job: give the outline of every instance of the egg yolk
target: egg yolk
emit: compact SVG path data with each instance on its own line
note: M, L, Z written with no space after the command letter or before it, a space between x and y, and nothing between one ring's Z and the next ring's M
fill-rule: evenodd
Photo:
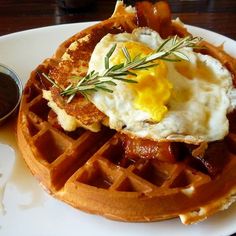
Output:
M154 63L158 65L145 69L135 70L134 72L138 75L135 78L129 75L129 79L134 79L139 83L131 84L126 85L132 90L135 95L134 103L134 107L150 114L152 121L159 122L164 116L168 109L166 105L171 95L172 85L167 78L167 67L163 61L159 60L155 60ZM146 46L138 42L124 42L120 47L126 47L130 55L131 59L135 58L138 54L141 58L153 53L153 50ZM121 50L113 57L112 62L114 64L118 64L123 63L127 60Z

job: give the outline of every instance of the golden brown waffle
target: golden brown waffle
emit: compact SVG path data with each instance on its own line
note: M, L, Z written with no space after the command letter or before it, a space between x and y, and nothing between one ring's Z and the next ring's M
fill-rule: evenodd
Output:
M83 33L72 37L60 47L53 59L47 60L33 72L24 90L18 120L17 134L20 149L26 162L33 174L47 191L55 197L75 207L91 213L99 214L112 219L124 221L153 221L171 218L179 216L184 224L190 224L204 219L217 211L225 208L235 200L236 190L236 158L235 154L236 136L236 130L232 125L235 121L235 116L231 116L231 132L225 141L228 147L225 153L225 162L221 172L213 178L199 167L187 159L173 163L144 159L123 161L123 152L118 134L104 127L99 133L94 133L81 128L73 132L65 132L52 121L51 111L46 100L42 98L42 89L49 89L49 84L38 75L38 71L48 72L53 66L57 65L57 59L61 57L73 40L80 38Z

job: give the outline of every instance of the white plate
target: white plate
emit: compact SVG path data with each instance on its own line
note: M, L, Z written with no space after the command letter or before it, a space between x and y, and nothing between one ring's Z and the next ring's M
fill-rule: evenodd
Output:
M5 214L0 212L0 235L8 236L13 235L46 236L79 235L77 234L102 236L131 235L139 236L144 235L173 235L177 236L211 235L229 235L236 232L236 226L235 222L236 214L236 204L232 205L228 210L218 213L207 220L198 224L189 226L185 226L181 224L179 219L176 219L153 223L124 223L111 221L98 216L88 214L75 209L51 197L40 188L37 182L31 175L20 158L15 158L15 154L12 148L7 145L0 144L0 173L4 173L0 179L0 187L5 186L4 195L2 201L5 207ZM72 35L91 24L89 23L80 23L54 26L30 30L0 37L0 63L5 64L9 66L16 71L25 84L31 71L46 58L52 55L60 43ZM236 42L219 34L195 27L188 26L189 30L195 35L200 36L215 44L224 44L226 51L236 57ZM10 173L13 166L13 173Z

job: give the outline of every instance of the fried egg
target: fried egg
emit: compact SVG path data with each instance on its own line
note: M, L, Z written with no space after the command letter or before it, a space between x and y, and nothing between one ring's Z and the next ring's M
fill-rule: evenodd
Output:
M183 48L179 51L189 57L189 61L172 62L159 59L155 61L156 66L149 68L136 71L137 76L127 75L127 79L134 79L138 83L128 83L115 80L116 86L110 85L111 93L100 90L90 95L91 102L101 111L108 116L110 128L127 133L133 136L150 139L158 141L177 141L196 144L204 141L208 142L222 139L227 135L229 128L229 124L226 116L234 107L236 101L233 95L236 91L233 87L232 77L229 71L217 60L210 56L194 52L192 48ZM125 62L126 58L121 48L127 48L131 58L138 56L142 58L154 52L164 41L157 32L147 28L139 28L130 33L123 33L114 35L108 34L96 45L89 64L89 71L95 71L103 74L105 68L104 58L115 43L117 47L110 58L110 66L116 65ZM168 47L167 43L164 47Z

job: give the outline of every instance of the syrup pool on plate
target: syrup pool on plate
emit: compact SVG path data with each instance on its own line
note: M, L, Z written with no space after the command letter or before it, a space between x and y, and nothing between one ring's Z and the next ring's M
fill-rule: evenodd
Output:
M16 118L12 118L12 119L3 124L0 128L0 146L1 150L0 161L0 213L6 213L7 209L4 205L4 198L6 190L8 186L14 187L20 194L25 194L29 195L26 202L17 203L20 209L26 209L42 205L43 203L43 192L39 185L38 185L28 169L19 151L17 146L16 131Z

